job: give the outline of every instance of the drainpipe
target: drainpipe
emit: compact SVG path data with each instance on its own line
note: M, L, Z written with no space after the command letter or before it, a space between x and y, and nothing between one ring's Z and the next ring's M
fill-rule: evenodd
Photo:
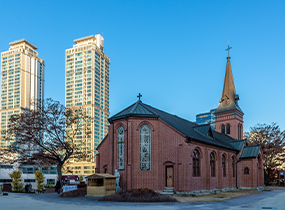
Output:
M128 164L128 119L126 116L125 118L127 121L127 143L126 141L127 149L127 154L126 152L127 158L125 159L127 159L125 163L124 163L126 166L125 171L126 169L126 176L128 179L128 166L127 168ZM126 189L128 189L128 181L126 181Z
M125 118L127 121L127 154L126 152L127 156L127 161L126 161L128 165L128 118L126 116Z
M114 122L111 124L113 124L113 128L112 141L112 174L114 174Z

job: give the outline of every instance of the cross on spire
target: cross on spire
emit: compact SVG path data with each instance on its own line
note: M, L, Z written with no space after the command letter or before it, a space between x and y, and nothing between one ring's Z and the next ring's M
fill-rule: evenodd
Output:
M139 101L142 96L140 93L139 93L140 94L136 97L139 98Z
M228 48L224 51L228 51L228 58L229 56L229 50L233 48L229 46L229 45L228 43Z

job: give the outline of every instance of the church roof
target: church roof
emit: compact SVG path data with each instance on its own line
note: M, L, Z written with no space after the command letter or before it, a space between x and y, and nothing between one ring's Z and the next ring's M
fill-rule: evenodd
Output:
M152 112L144 106L142 102L139 99L138 101L120 112L110 118L109 117L109 122L114 120L124 118L130 116L148 117L153 117L157 118L158 116L158 115Z
M230 144L240 151L242 148L245 142L245 140L233 140L235 141L231 141Z
M258 155L260 149L260 145L255 145L253 146L248 146L244 147L244 148L240 157L241 159L244 158L256 158Z
M238 149L228 142L235 140L233 138L225 134L220 133L212 130L210 124L204 125L198 125L185 119L179 117L155 108L149 105L145 104L138 100L138 101L120 112L108 119L110 123L115 120L124 118L132 116L139 117L150 117L159 118L178 131L184 135L190 140L195 140L203 143L221 147L233 150L239 151Z
M237 110L243 113L241 109L238 105L239 96L236 93L234 82L231 65L230 58L231 57L227 57L227 62L225 75L223 89L222 96L220 100L220 104L216 111L214 112L216 113L234 110Z

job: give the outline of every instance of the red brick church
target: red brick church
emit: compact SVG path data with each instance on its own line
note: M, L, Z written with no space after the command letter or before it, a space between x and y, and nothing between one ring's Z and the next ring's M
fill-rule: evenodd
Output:
M205 190L226 189L230 189L238 187L253 188L264 186L264 181L262 153L259 145L252 146L248 146L246 140L243 139L243 116L244 114L238 104L239 97L236 93L235 89L230 60L228 56L222 96L220 100L220 104L215 113L216 119L216 131L212 130L210 125L198 125L187 120L153 107L144 103L140 100L113 116L109 120L110 124L108 134L98 147L98 151L96 165L96 173L107 173L114 174L116 168L120 174L120 187L125 190L130 189L134 189L143 187L155 190L162 191L167 187L173 187L174 191L187 192Z

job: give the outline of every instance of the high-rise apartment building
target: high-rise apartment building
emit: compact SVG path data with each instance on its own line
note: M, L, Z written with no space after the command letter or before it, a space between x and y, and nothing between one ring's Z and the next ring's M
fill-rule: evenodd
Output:
M95 172L94 168L95 164L96 148L106 135L108 131L108 120L110 113L110 59L104 52L104 39L100 34L94 35L74 40L75 44L72 48L66 50L66 93L65 104L67 108L72 108L85 109L86 113L95 119L91 129L91 135L86 136L83 131L75 137L74 142L77 146L86 148L88 156L87 162L76 162L79 160L75 160L68 166L70 171L74 174L90 174Z
M212 129L215 130L215 118L214 111L215 113L216 109L211 109L210 112L202 113L196 115L196 122L198 125L209 124L210 124Z
M5 140L5 132L4 132L7 128L8 121L11 115L15 114L19 114L22 110L29 109L34 109L36 100L44 100L44 60L38 56L37 47L27 41L23 39L21 40L10 43L10 47L9 50L1 53L1 108L0 112L1 122L1 149L7 148L13 142Z

